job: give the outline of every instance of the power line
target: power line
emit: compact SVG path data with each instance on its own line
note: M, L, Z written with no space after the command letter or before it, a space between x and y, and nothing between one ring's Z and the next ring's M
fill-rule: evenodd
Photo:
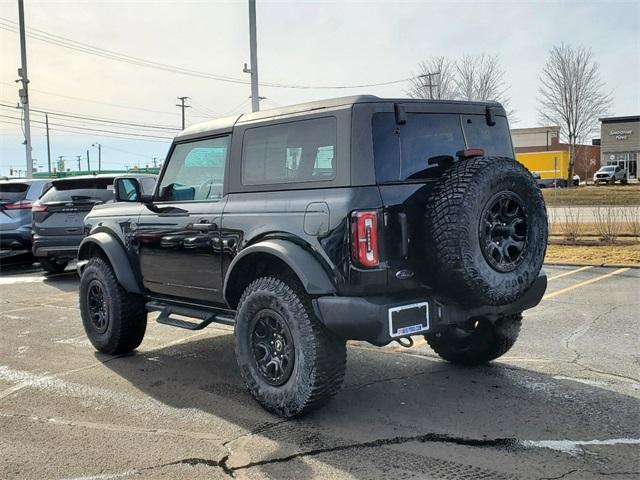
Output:
M76 119L109 124L139 127L149 129L169 130L175 132L180 130L174 127L160 125L129 122L120 121L112 119L106 119L95 117L74 114L50 109L44 110L35 109L31 108L30 111L45 114L47 113L52 116L66 117ZM17 108L15 105L0 103L0 107L15 109Z
M250 84L249 80L241 78L199 71L145 59L97 47L31 27L27 33L31 38L73 50L139 66L156 69L179 74L225 82L245 85ZM412 79L411 77L388 81L353 85L305 85L274 82L259 82L261 86L277 88L304 89L351 89L393 85L406 82ZM17 33L15 22L0 16L0 29Z
M167 137L156 135L152 135L133 133L119 131L115 131L100 129L96 129L88 127L82 127L74 125L55 123L50 122L50 125L63 127L68 128L74 128L88 131L121 134L138 137L142 137L157 138L168 139L170 140L174 137ZM0 114L0 117L12 119L19 120L19 118ZM32 120L32 124L33 123L45 124L45 122L36 120Z
M88 133L86 128L75 126L63 126L66 128L58 128L58 123L55 128L50 128L51 131L71 133L88 136L94 136L114 138L125 140L136 140L160 143L170 143L173 139L170 137L161 137L131 134L126 132L113 132L117 134L115 135L108 134L110 131L98 130L93 130ZM1 122L18 126L22 126L18 118L1 115L0 116L1 117L17 120L16 122L10 122L6 120L0 120ZM45 122L37 121L32 121L32 123L42 124ZM36 128L44 129L45 127L39 125L35 125ZM135 135L135 139L131 137Z
M108 106L122 109L144 111L144 112L168 115L175 116L175 112L162 111L140 107L135 107L128 105L124 105L84 98L57 93L33 88L29 88L31 92L35 92L46 95L84 102ZM13 83L0 81L0 84L13 87Z

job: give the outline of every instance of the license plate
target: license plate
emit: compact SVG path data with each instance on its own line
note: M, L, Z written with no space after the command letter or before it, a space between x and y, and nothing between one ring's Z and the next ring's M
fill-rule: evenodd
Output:
M388 311L389 325L389 332L391 337L402 337L429 330L429 314L428 301L419 303L390 308Z

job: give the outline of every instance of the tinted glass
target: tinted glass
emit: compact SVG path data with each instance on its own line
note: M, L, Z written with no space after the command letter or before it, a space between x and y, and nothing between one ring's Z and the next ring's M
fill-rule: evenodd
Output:
M418 180L437 177L442 173L443 169L440 165L445 165L457 159L457 153L467 148L483 148L486 155L491 155L513 157L508 125L505 117L496 117L496 125L488 126L484 115L432 114L408 113L406 124L397 126L394 113L375 113L372 120L373 141L376 178L378 183Z
M244 133L243 146L242 183L248 185L325 181L335 178L336 166L336 118L328 117L249 129Z
M0 183L0 203L11 203L16 201L23 200L26 196L29 185L25 183L15 183Z
M161 182L159 193L161 201L196 201L203 200L216 201L222 199L225 170L229 136L215 138L176 145L172 153L166 170Z
M61 202L104 202L114 200L113 182L114 178L93 178L91 179L72 179L54 182L51 188L47 190L40 200L42 203Z
M140 180L141 189L143 194L152 194L154 190L156 182L156 179L151 177L141 177Z
M499 116L495 116L495 126L487 126L485 115L463 115L462 120L467 144L467 148L482 148L487 156L500 156L512 158L514 157L508 125L506 118Z

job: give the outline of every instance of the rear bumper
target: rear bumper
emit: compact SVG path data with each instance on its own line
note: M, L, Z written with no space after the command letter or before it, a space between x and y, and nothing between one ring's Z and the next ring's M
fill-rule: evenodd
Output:
M80 243L84 237L80 235L79 236L44 237L35 235L33 241L32 251L34 256L39 257L50 257L74 259L76 258Z
M12 250L29 249L32 243L32 236L30 227L20 228L21 229L0 231L0 248L3 249L13 249Z
M546 274L541 273L527 293L517 301L509 305L495 306L464 307L451 300L436 296L392 296L358 297L325 296L314 299L313 304L316 314L328 329L345 339L366 341L379 346L385 345L399 337L434 332L452 325L463 323L471 318L479 316L494 318L521 312L534 307L540 302L546 290L547 282ZM405 335L392 335L390 325L390 311L398 307L424 304L428 303L428 328Z

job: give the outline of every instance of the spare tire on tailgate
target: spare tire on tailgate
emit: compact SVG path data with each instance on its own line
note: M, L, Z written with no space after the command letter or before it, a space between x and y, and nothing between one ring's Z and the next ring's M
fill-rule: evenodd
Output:
M541 193L529 171L513 159L501 157L473 157L456 162L440 178L431 195L425 211L425 242L427 261L427 280L444 293L465 304L503 305L514 302L528 290L538 275L543 263L547 242L547 213Z

